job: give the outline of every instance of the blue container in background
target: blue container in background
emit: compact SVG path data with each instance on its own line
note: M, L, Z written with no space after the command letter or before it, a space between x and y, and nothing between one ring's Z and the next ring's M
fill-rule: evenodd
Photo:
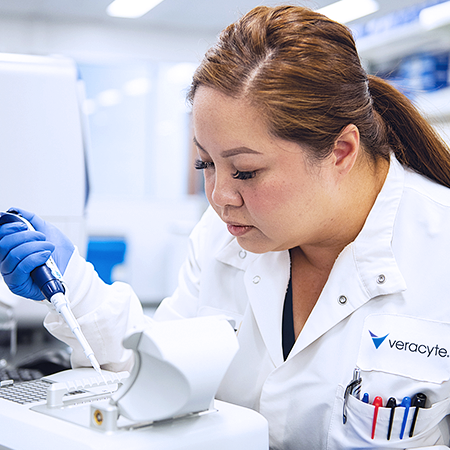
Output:
M410 55L383 65L382 67L372 67L371 72L387 80L413 101L419 94L436 91L448 87L450 79L450 50L439 52L421 52Z
M98 237L90 237L88 241L87 255L86 259L93 264L94 267L101 279L108 284L112 284L113 281L111 277L112 271L115 265L123 263L125 259L126 249L126 242L123 238L117 237L100 236Z
M449 51L440 53L429 53L425 52L412 55L404 58L401 62L399 67L398 76L401 79L411 88L420 91L428 92L444 88L448 86Z

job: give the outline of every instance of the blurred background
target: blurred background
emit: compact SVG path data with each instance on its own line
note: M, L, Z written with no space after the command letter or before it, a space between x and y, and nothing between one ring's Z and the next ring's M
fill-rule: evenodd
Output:
M145 306L150 310L173 291L177 282L177 273L186 253L187 237L206 207L201 176L192 169L193 154L190 111L185 98L192 74L207 48L212 45L223 28L257 5L275 5L281 2L249 0L160 0L147 12L138 5L135 10L120 10L120 0L113 6L110 0L0 0L0 52L10 54L39 55L61 55L74 61L85 89L80 107L86 119L83 150L87 170L83 188L82 223L83 237L76 241L81 253L93 263L106 283L121 280L130 283ZM378 74L392 81L415 102L447 141L450 134L449 56L450 52L450 1L427 0L358 0L352 4L333 7L330 0L303 0L292 3L323 10L325 14L347 24L353 30L361 57L368 72ZM0 300L14 305L19 328L40 325L46 310L31 301L19 306L4 291ZM11 205L9 196L2 193L2 208L28 205ZM25 109L28 101L24 97L20 106ZM46 216L45 211L34 209L35 213ZM10 150L2 148L3 157ZM124 5L129 6L134 2L127 0Z

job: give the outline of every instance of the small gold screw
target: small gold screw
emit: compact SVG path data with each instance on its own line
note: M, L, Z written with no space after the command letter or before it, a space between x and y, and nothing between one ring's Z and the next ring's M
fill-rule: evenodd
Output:
M101 425L103 421L103 415L100 410L96 410L94 413L94 419L97 425Z

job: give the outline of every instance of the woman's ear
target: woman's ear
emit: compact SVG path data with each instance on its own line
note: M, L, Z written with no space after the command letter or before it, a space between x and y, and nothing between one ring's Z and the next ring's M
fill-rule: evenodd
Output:
M348 124L342 131L334 143L333 155L335 168L338 169L340 175L346 175L353 167L355 165L360 148L360 137L358 128L352 124Z

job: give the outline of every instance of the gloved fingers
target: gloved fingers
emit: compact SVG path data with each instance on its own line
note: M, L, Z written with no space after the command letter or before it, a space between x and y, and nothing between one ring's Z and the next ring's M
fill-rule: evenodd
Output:
M35 231L13 231L17 227L14 222L0 226L0 262L4 260L11 251L13 249L27 242L41 242L46 240L45 235L39 232Z
M2 276L11 274L15 271L20 276L25 273L27 277L31 271L38 266L44 264L48 259L54 249L54 245L47 241L30 241L13 248L4 259L0 265ZM18 284L16 280L14 284Z
M54 248L53 244L46 241L32 241L24 243L18 247L14 248L8 255L0 266L2 275L10 290L17 295L36 300L43 300L44 296L33 282L30 276L30 272L35 268L45 263L51 255L51 248ZM36 246L41 246L41 249L36 251ZM46 247L52 247L47 250ZM19 254L23 252L24 256Z
M43 300L44 296L30 277L30 272L37 267L45 263L52 253L56 253L55 248L61 249L61 241L67 240L57 228L47 223L37 215L18 208L11 208L16 212L29 221L35 230L28 230L27 226L20 221L7 223L0 227L0 271L6 283L12 292L20 296L35 300ZM69 250L74 249L67 245Z
M19 214L30 222L36 230L44 232L46 227L46 223L42 218L37 215L33 213L20 208L14 208L16 207L9 209L15 211L19 213Z
M75 248L73 243L55 226L51 223L47 222L37 215L28 211L18 208L11 208L19 213L32 224L36 230L43 233L48 241L53 243L57 247L53 254L53 259L63 275Z
M11 223L7 223L0 226L0 239L9 234L14 233L21 231L26 231L28 228L26 224L22 222L9 222Z
M28 274L24 282L20 283L16 278L14 274L10 274L5 276L4 277L5 282L13 293L20 296L31 299L36 300L43 300L45 298L37 286L32 281Z

